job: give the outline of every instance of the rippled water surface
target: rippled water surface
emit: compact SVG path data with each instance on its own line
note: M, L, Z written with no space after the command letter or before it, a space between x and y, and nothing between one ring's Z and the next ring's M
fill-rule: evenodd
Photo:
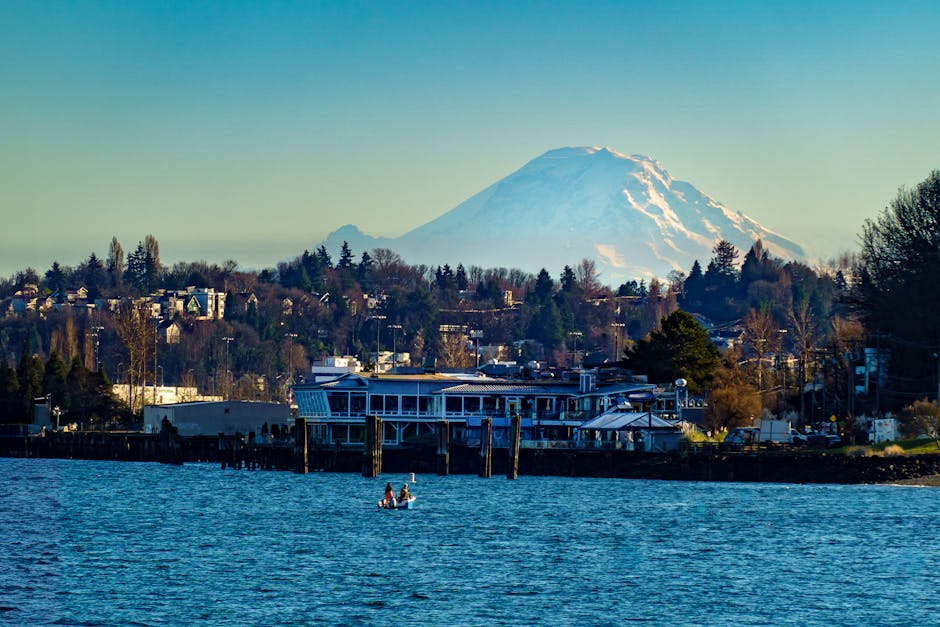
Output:
M387 474L374 481L348 474L223 471L213 465L172 466L81 461L0 459L0 621L12 624L138 625L468 624L606 624L640 621L655 624L818 624L913 625L938 624L936 602L940 597L940 491L927 488L706 483L525 477L514 482L501 478L418 476L415 510L381 511L374 508L388 479L398 488L407 477Z

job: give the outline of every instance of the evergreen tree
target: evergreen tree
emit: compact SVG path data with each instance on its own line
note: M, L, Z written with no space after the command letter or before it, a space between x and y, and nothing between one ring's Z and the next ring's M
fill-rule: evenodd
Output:
M325 269L329 269L333 267L331 258L324 245L317 248L316 255L321 267Z
M628 365L634 372L647 374L651 382L670 382L678 378L685 378L688 382L690 391L696 392L706 388L711 381L715 370L719 363L719 354L717 348L709 341L707 333L691 315L681 310L677 310L662 320L661 329L652 332L649 337L639 341L627 358Z
M65 291L65 275L58 261L56 260L45 274L46 285L52 293Z
M16 372L4 359L0 365L0 422L5 423L15 423L22 422L22 413L19 401L19 383Z
M21 420L32 421L34 400L45 395L43 388L44 365L40 357L24 349L17 371L17 378L19 382L19 407Z
M563 270L560 280L560 290L567 293L575 294L580 292L580 290L576 276L573 270L570 266L566 265Z
M884 339L882 346L890 349L892 355L888 365L892 387L887 391L893 405L899 405L911 396L937 395L937 354L940 350L940 292L933 288L940 274L940 170L935 170L913 189L902 189L878 218L866 221L861 234L861 281L857 291L856 307L870 330L879 333Z
M554 285L553 281L545 268L542 268L537 276L531 296L531 303L535 305L545 305L549 303L554 292Z
M467 290L469 285L467 276L466 271L462 263L458 265L456 272L456 277L457 290L461 292Z
M139 242L134 251L127 256L125 274L127 279L134 288L140 292L148 293L148 281L146 253L143 242Z
M89 400L89 380L90 374L77 356L72 359L66 378L67 395L69 400L68 410L71 419L80 421L83 425L87 418L87 408Z
M42 385L46 394L51 395L51 401L54 406L58 406L64 411L68 411L70 406L70 402L67 378L68 374L67 368L57 352L52 352L45 365Z
M371 257L367 251L363 251L360 262L358 265L358 281L363 290L367 290L370 288L371 278L374 263Z
M704 276L699 261L695 260L688 276L685 280L683 302L691 304L699 304L703 302L705 297L705 285Z
M85 265L84 285L88 293L88 300L93 301L99 298L101 294L101 287L106 283L104 266L100 259L93 253L89 257Z
M352 269L355 265L353 261L353 255L347 241L344 241L341 248L340 257L337 263L336 268L343 271Z

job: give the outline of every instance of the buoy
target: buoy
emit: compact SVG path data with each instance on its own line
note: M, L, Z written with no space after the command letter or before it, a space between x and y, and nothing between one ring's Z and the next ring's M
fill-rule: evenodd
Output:
M410 481L411 483L415 483L416 481L415 477L415 473L411 472L413 473L410 473Z

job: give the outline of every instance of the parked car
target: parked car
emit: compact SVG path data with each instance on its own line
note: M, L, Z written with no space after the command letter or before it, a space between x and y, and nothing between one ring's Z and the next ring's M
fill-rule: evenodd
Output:
M793 445L800 446L806 445L810 436L808 434L801 432L796 429L791 429L790 432L791 442Z
M746 447L756 447L759 443L760 433L760 429L756 427L741 427L731 429L718 447L723 450L740 450Z
M807 445L816 448L837 448L842 446L841 436L832 434L815 434L808 436Z

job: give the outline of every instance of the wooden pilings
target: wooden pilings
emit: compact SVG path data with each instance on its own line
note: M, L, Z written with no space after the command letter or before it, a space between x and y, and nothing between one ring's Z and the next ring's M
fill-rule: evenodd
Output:
M295 463L294 472L300 474L306 474L309 469L309 460L308 439L307 424L305 418L297 418L295 421Z
M450 468L450 435L449 422L446 420L442 420L438 423L437 432L438 438L437 461L437 474L443 476L448 476Z
M382 419L377 416L366 416L365 421L365 440L363 452L363 459L362 476L373 478L381 474L382 466L382 452L383 426Z
M518 413L514 413L511 417L509 443L509 463L507 471L507 478L511 480L517 480L519 471L519 458L521 434L521 418Z
M492 419L487 417L481 419L480 461L480 467L479 476L485 478L491 477L492 469Z

